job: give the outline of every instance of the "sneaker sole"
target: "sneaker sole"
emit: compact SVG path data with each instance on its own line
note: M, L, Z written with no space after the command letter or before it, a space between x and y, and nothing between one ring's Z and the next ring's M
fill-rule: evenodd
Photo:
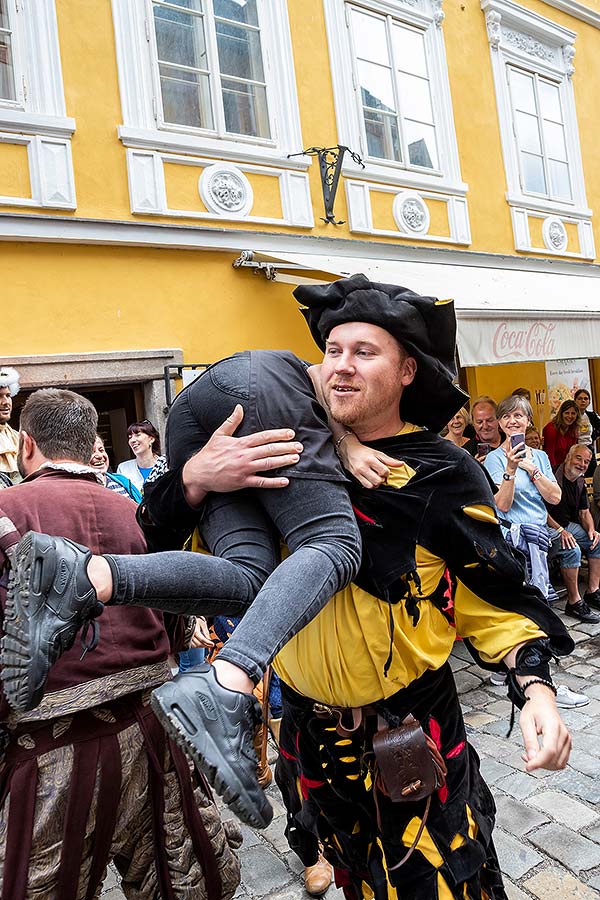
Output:
M30 598L31 577L35 555L31 535L26 535L20 543L14 565L10 573L5 610L4 629L5 633L1 639L2 668L0 675L7 700L11 707L19 711L26 711L38 705L43 694L43 687L36 689L32 677L32 657L30 637L30 621L31 617Z
M172 705L155 691L151 695L150 701L154 713L167 733L181 749L188 754L197 767L205 776L209 784L241 821L255 829L264 829L272 822L273 812L271 805L267 803L264 814L261 813L239 780L234 770L230 768L227 778L211 763L204 756L193 742L180 716L175 713ZM211 742L217 756L218 752L215 743ZM209 734L205 734L205 739L210 740Z
M563 709L578 709L583 707L589 704L590 700L588 698L585 702L577 703L562 703L557 700L556 703L557 707Z

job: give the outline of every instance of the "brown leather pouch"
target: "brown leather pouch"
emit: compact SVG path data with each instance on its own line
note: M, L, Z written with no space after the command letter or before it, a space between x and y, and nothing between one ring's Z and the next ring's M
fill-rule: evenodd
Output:
M418 721L410 714L399 727L378 731L373 738L373 748L377 767L384 791L394 802L418 801L426 798L444 784L447 769L443 759L434 743L423 731Z

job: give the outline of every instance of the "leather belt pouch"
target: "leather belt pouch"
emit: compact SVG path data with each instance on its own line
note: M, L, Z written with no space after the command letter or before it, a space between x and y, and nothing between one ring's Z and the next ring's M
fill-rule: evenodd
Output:
M380 731L376 733L373 739L373 748L378 769L386 792L393 802L411 802L421 800L427 797L443 783L422 729L418 721L409 715L399 727Z

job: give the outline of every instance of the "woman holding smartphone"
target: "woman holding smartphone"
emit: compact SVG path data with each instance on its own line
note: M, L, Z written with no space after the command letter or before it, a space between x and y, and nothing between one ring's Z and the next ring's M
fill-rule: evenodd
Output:
M553 595L549 582L547 555L549 544L548 531L546 527L547 511L545 503L556 504L561 500L561 490L555 478L549 458L544 451L525 446L525 432L533 417L531 405L524 397L512 395L502 400L498 407L499 424L506 436L501 446L487 455L484 465L498 489L494 499L506 539L527 554L530 580L539 588L547 599Z

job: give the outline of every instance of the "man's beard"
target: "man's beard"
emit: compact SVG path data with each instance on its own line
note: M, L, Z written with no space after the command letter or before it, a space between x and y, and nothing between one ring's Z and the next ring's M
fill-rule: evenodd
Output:
M23 439L22 435L19 435L19 444L17 454L17 468L22 478L27 477L27 472L23 460Z

